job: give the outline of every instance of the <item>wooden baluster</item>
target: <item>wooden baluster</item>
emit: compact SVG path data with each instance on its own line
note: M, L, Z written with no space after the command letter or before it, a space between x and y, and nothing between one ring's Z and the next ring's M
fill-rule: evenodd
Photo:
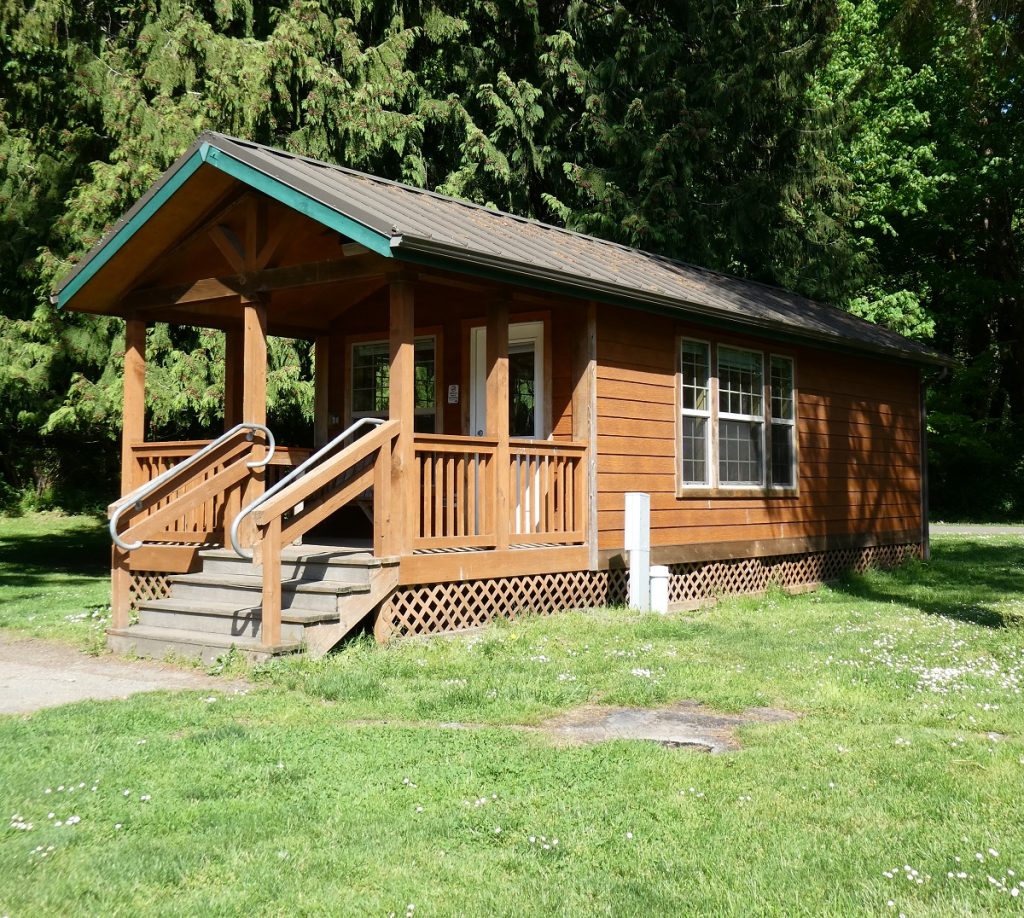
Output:
M422 538L429 538L431 531L430 515L431 511L431 465L429 454L423 453L418 456L419 471L418 478L421 487L420 504L420 524L418 530Z
M466 524L468 534L475 536L480 534L481 530L478 524L477 515L477 490L481 480L481 465L480 456L478 453L470 457L467 467L466 512Z
M450 538L456 535L455 522L455 474L456 456L451 454L446 457L445 466L446 485L445 506L445 535Z

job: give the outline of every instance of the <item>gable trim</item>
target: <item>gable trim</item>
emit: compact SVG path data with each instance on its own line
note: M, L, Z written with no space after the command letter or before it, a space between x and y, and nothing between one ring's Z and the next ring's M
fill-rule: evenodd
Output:
M57 291L55 302L58 309L62 309L77 293L135 234L186 181L203 165L208 144L204 143L173 172L169 175L152 196L131 218L121 225L93 256L69 279L68 283Z
M204 141L198 148L167 175L141 207L108 238L55 295L53 301L58 309L64 308L74 297L205 163L250 187L365 246L379 255L392 258L392 240L361 223L336 211L302 192L245 164Z

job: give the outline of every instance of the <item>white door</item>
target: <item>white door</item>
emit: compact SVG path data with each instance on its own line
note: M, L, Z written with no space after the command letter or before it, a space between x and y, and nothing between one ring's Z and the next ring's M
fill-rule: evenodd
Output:
M543 354L543 322L524 322L509 325L509 437L541 439L545 438ZM539 471L528 457L513 456L514 485L510 497L512 508L512 532L516 534L531 533L540 517L540 490ZM470 404L471 434L482 437L486 431L486 329L482 327L472 328L471 349L471 381Z
M545 421L543 408L545 401L543 364L543 321L509 324L509 420L511 437L545 438ZM473 327L471 335L470 398L470 434L482 437L486 432L486 327Z

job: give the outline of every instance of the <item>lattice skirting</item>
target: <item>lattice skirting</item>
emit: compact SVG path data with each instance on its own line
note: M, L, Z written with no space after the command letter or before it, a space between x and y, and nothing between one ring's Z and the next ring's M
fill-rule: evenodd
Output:
M166 598L170 595L170 579L173 575L165 572L143 571L136 571L130 573L129 588L129 607L134 613L141 603Z
M375 632L382 641L396 636L461 630L485 624L496 618L512 618L526 614L549 614L559 611L626 604L629 574L624 569L598 572L582 571L409 586L401 588L382 604ZM670 565L670 604L693 607L726 595L764 592L772 584L791 589L836 580L848 571L862 572L871 567L891 568L920 555L920 545L915 543L834 550L769 557Z

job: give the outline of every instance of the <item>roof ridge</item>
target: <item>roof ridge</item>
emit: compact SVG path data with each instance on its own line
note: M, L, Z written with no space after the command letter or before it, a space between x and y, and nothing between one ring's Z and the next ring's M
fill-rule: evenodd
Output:
M506 217L515 221L613 248L631 254L638 254L654 261L737 282L753 284L781 295L788 299L799 299L805 302L839 311L854 318L860 318L839 307L804 295L775 284L748 277L742 277L653 251L621 243L521 215L480 204L476 202L375 175L350 167L215 131L204 131L204 135L226 140L244 147L254 147L273 155L316 165L371 182L438 199L494 216ZM880 328L875 323L867 322L871 327Z
M492 215L504 217L523 223L588 241L595 242L629 253L638 253L652 258L665 259L687 267L693 267L686 263L643 249L584 233L544 221L480 204L476 202L379 176L349 167L271 146L214 131L204 131L202 135L226 140L244 147L254 147L278 157L285 157L334 170L381 185L392 186L403 190L435 198Z

